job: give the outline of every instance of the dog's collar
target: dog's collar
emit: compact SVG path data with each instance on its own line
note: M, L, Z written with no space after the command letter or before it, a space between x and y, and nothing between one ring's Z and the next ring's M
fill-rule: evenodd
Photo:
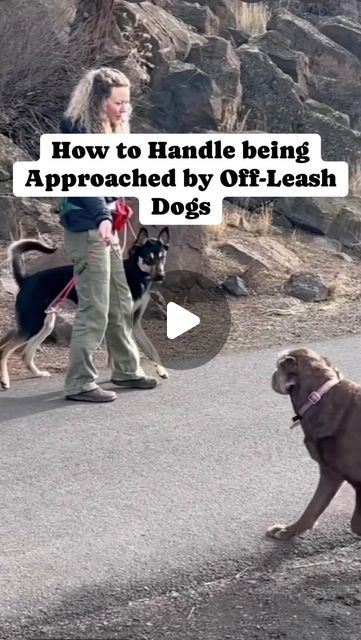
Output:
M335 386L340 382L340 378L329 380L322 385L317 390L310 393L306 402L302 405L297 414L293 418L293 423L290 428L293 428L299 423L301 419L309 409L319 403L321 399L329 390Z

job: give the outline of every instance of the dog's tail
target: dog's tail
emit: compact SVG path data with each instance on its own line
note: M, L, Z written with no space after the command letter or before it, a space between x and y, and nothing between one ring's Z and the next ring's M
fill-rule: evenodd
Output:
M25 269L22 257L24 253L33 250L48 254L54 253L57 249L57 247L51 247L37 240L31 239L25 239L16 241L11 244L8 250L8 258L11 263L14 277L20 288L26 277Z

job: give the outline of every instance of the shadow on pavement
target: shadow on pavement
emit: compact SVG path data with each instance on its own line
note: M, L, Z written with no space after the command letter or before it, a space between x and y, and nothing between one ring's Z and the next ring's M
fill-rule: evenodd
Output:
M60 390L34 395L30 397L7 397L5 393L0 395L0 424L14 419L27 417L36 414L55 410L64 407L67 403Z
M77 406L82 408L94 406L90 403L78 402L69 402L64 397L62 388L57 390L44 393L28 395L21 397L8 395L8 392L0 392L0 425L5 422L19 418L24 418L29 416L56 410L66 407L70 409ZM130 394L140 392L136 389L128 388L118 388L110 387L120 395ZM108 381L98 381L103 388L108 388ZM108 405L112 406L113 402Z

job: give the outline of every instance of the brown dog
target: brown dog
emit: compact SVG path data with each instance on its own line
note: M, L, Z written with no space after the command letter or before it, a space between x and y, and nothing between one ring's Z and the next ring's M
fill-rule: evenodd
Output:
M296 415L294 419L295 423L300 422L305 436L304 441L310 455L319 464L320 474L319 482L313 498L300 518L294 523L287 525L276 525L268 530L267 535L279 539L288 539L311 529L337 493L344 481L348 482L356 491L356 503L351 522L351 530L361 536L361 386L343 378L327 359L308 349L298 349L286 353L279 358L276 369L272 377L272 387L275 392L285 395L289 395Z

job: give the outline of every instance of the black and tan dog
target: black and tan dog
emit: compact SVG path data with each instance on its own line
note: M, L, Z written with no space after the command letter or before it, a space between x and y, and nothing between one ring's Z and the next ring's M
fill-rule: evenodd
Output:
M14 277L19 287L15 307L16 311L17 327L9 332L0 343L0 383L3 389L8 389L10 385L8 366L8 359L14 352L21 349L23 361L31 372L37 377L48 377L50 372L38 370L34 361L36 351L44 340L51 334L55 325L56 313L45 313L49 306L73 277L73 265L67 265L40 271L30 275L26 275L23 264L23 253L33 250L48 254L54 253L57 249L34 239L25 239L11 243L8 253ZM149 301L152 282L164 280L166 259L169 246L169 231L166 226L160 232L157 238L151 238L145 228L141 228L124 262L124 266L128 284L133 298L133 333L139 347L147 358L153 361L159 376L164 378L168 377L167 371L162 366L156 349L143 330L141 322ZM67 296L75 305L78 301L76 290L74 287Z

